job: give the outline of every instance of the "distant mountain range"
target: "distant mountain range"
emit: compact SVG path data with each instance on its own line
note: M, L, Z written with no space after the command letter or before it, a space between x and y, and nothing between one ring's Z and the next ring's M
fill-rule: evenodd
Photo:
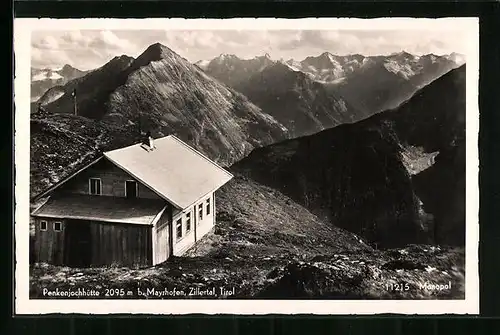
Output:
M459 68L451 71L417 92L413 97L398 108L381 113L354 124L346 124L309 136L293 139L255 150L247 157L234 165L233 169L282 192L320 217L338 226L360 235L379 246L390 247L405 245L409 243L427 243L431 241L442 244L464 245L465 227L465 64ZM420 169L415 170L415 165L420 165Z
M310 56L301 61L289 60L272 61L267 55L248 59L241 59L233 55L223 54L210 61L201 61L196 64L209 74L237 90L241 90L249 85L247 81L254 75L274 63L286 64L292 71L305 73L310 79L323 84L331 91L342 97L352 106L365 115L369 115L387 109L396 107L419 89L450 70L459 66L465 62L464 56L457 53L442 56L430 55L416 56L403 51L385 56L365 56L358 54L339 56L326 52L318 56Z
M299 62L293 60L283 61L272 60L267 54L250 59L241 59L234 55L223 54L209 61L200 61L192 65L178 55L175 61L183 59L182 71L192 73L185 78L196 78L195 73L205 73L219 81L216 85L225 84L227 89L241 93L267 117L271 116L286 129L286 137L304 136L345 123L356 122L383 110L396 107L419 89L464 61L463 56L456 53L445 56L425 55L421 57L402 52L386 56L365 56L357 54L339 57L326 52L316 57L310 56ZM83 72L68 65L57 71L43 70L32 70L32 93L36 99L42 90L47 91L36 100L53 112L69 112L73 110L71 93L76 89L78 93L78 109L82 115L96 119L114 117L135 104L128 104L116 113L111 112L120 101L109 101L115 90L125 85L129 76L144 65L138 65L139 59L149 65L143 54L137 61L127 56L117 57L102 67L93 71ZM178 102L181 96L171 97L157 84L152 91L150 86L145 92L155 92L156 99L142 101L161 114L169 114L159 110L161 105L157 103L165 98ZM171 132L177 127L170 127L173 119L170 114L170 126L160 125L156 116L152 118L160 133ZM160 83L173 74L165 70L162 76L150 80ZM186 100L181 103L173 103L171 107L180 108ZM203 85L199 86L200 91L211 94ZM173 118L188 120L182 113ZM199 100L194 105L206 106L203 100ZM188 86L180 85L178 93ZM83 81L73 80L86 75ZM186 138L196 135L186 134ZM142 115L143 120L150 116ZM178 125L177 130L183 128Z
M352 106L339 95L324 85L310 78L306 73L292 69L284 63L273 61L267 54L246 60L230 55L223 54L209 62L197 62L197 66L203 69L208 74L245 95L251 102L260 107L263 111L272 116L286 127L292 137L308 135L343 123L357 121L369 115L358 110Z
M248 154L252 149L279 141L288 137L287 129L272 117L250 102L246 97L212 78L167 47L157 43L150 46L136 59L126 56L116 57L106 64L82 77L70 81L65 85L55 87L46 92L40 100L45 111L50 114L59 113L74 114L74 103L73 92L76 92L77 114L102 123L129 129L136 134L150 130L154 137L164 136L174 134L220 163L230 164Z
M267 53L263 56L258 56L252 59L243 60L234 55L228 54L223 54L210 61L200 61L195 64L204 70L209 74L229 86L237 89L239 85L247 80L254 74L260 72L266 68L266 67L275 63Z
M36 101L49 89L55 86L62 85L73 79L78 78L89 72L87 71L83 71L66 64L62 68L58 69L42 68L44 69L36 68L31 68L31 101Z
M299 71L294 71L285 65L278 62L270 65L252 75L235 87L265 112L272 116L286 127L292 137L308 135L345 123L354 122L369 116L350 105L347 101L333 91L329 90L322 84L312 80L305 74Z

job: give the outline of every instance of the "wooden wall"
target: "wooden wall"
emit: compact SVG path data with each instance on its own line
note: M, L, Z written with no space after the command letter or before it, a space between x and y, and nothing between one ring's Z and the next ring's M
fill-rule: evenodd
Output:
M92 221L90 224L91 238L90 251L91 266L102 266L115 264L126 266L147 266L152 265L152 227L145 225L119 224ZM53 222L62 220L46 219L41 219L37 218L35 221L35 239L34 246L35 250L34 254L36 262L45 262L56 265L72 265L67 263L69 250L64 249L72 246L78 236L70 236L68 232L71 229L66 229L68 224L80 224L75 220L63 220L62 228L62 232L55 232L53 228ZM45 220L48 222L47 231L40 231L40 221ZM70 243L65 243L67 238Z
M161 263L165 261L169 258L172 253L172 247L171 222L172 208L170 205L164 212L155 226L153 234L154 252L154 258L153 265Z
M134 178L110 162L105 159L103 159L94 165L83 171L72 179L63 184L56 192L62 192L84 194L89 194L89 178L100 178L101 180L102 195L107 196L125 197L125 180L134 180ZM138 181L138 192L137 196L140 198L155 199L161 199L158 195Z
M117 264L127 266L147 266L152 264L151 226L124 224L113 224L102 222L92 222L91 226L92 246L92 265L97 266Z
M35 234L33 246L34 248L34 262L44 262L56 265L62 265L64 258L64 244L65 224L64 220L58 219L36 219L34 224L35 228ZM62 222L62 231L58 232L54 231L54 222ZM40 221L47 221L47 231L40 231Z

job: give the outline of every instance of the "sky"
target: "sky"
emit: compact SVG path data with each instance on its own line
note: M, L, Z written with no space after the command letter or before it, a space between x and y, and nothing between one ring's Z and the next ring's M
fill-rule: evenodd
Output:
M101 66L116 56L123 55L137 57L151 44L160 42L191 62L213 59L221 54L232 54L245 59L268 54L274 59L289 59L302 60L308 56L316 56L324 52L340 55L359 53L365 55L384 55L404 51L417 55L432 53L437 55L448 54L452 52L465 53L465 46L464 36L437 31L403 30L387 30L381 31L357 30L205 30L70 30L58 31L33 31L31 38L31 53L32 67L60 68L66 63L83 70L93 69Z

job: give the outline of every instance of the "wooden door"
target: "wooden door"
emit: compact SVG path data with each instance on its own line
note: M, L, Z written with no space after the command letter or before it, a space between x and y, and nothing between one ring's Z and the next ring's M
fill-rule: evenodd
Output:
M156 236L156 240L155 263L158 264L163 262L167 260L170 255L170 242L169 225L165 224L157 230ZM157 228L152 228L155 229Z
M92 258L91 221L81 220L67 220L65 231L65 262L68 266L75 267L86 267L90 266Z

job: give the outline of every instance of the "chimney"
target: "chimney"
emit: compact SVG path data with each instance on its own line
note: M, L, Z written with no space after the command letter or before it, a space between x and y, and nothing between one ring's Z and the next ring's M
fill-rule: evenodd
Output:
M149 151L154 149L154 140L152 136L150 131L148 131L145 135L143 139L141 145L146 148L145 149L149 150Z
M149 140L149 147L152 149L154 149L154 141L152 136L150 134L148 138Z

